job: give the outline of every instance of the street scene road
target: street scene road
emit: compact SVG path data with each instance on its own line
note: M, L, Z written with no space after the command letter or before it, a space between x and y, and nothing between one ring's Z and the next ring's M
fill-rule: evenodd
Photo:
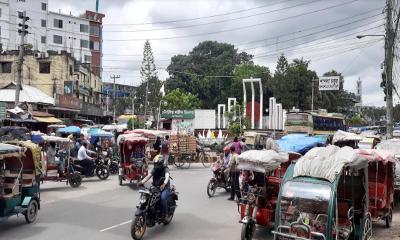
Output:
M130 239L130 222L139 199L138 188L134 185L127 184L119 187L116 175L105 181L101 181L96 178L84 180L80 188L73 189L63 183L44 182L41 190L42 206L36 222L27 226L23 216L11 218L0 226L0 239L15 240L51 240L56 238L61 240L78 239L114 240ZM236 203L227 200L229 195L223 190L219 190L213 198L209 198L206 193L206 186L209 179L212 175L210 170L197 164L188 169L183 170L172 167L171 175L179 193L178 207L172 222L168 227L161 225L147 229L144 239L167 240L193 239L197 240L208 239L212 240L229 239L240 239L240 230L239 217ZM394 215L393 225L389 233L382 222L374 225L374 239L400 239L400 213L397 209ZM254 240L273 239L267 229L258 227Z

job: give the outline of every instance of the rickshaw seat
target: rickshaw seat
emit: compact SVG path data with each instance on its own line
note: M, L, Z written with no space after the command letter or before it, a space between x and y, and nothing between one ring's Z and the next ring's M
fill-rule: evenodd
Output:
M339 236L343 239L348 239L349 236L352 231L352 222L348 219L348 215L347 215L350 208L350 204L348 200L347 200L341 199L343 200L338 200L338 222Z

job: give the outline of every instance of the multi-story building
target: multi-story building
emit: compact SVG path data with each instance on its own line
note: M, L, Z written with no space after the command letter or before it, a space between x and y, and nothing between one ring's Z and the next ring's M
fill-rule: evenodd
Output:
M20 36L18 32L19 27L18 24L22 21L19 17L19 12L26 12L26 16L30 18L27 24L29 33L25 39L28 47L35 51L42 52L47 52L48 50L59 51L65 51L69 53L76 59L83 63L91 64L92 71L97 75L101 76L102 66L101 68L102 48L102 20L105 16L104 14L88 11L80 16L76 16L49 11L48 0L0 0L0 42L3 50L14 50L18 49L20 41Z
M100 77L93 73L88 64L82 64L69 53L64 51L60 52L50 51L45 55L39 55L33 51L27 51L24 59L22 84L29 85L37 88L55 99L55 106L48 107L48 111L57 117L74 119L80 116L98 122L106 122L105 109L105 103L103 103L101 96L102 83ZM0 78L2 83L17 82L17 67L18 51L13 51L6 51L0 54Z

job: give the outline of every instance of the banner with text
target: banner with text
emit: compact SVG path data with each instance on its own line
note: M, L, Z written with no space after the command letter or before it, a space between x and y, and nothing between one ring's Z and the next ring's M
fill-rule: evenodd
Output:
M339 90L340 84L340 76L329 76L327 77L320 77L319 80L319 90L321 91L338 90Z

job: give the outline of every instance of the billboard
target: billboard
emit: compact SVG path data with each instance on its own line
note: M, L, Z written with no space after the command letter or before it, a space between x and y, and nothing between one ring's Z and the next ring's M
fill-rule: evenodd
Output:
M340 84L340 76L328 76L326 77L320 77L319 80L319 90L321 91L338 90L339 90Z

